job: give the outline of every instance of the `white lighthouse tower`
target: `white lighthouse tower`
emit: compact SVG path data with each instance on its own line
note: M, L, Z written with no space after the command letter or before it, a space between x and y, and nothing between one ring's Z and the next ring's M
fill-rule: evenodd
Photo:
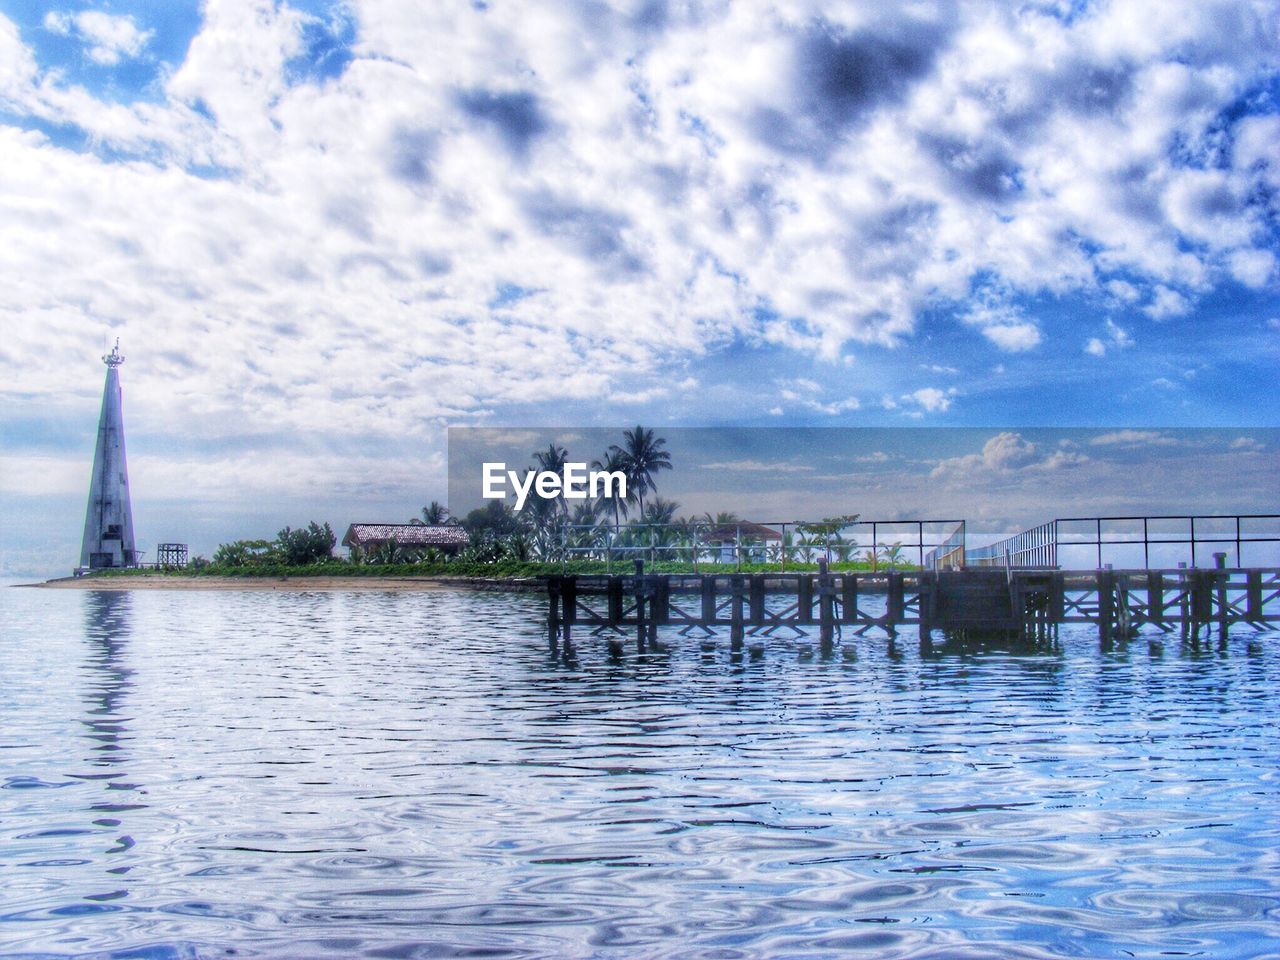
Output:
M118 338L112 351L102 358L107 370L102 401L80 560L81 571L134 566L136 555L124 436L121 390L118 369L125 359L120 353Z

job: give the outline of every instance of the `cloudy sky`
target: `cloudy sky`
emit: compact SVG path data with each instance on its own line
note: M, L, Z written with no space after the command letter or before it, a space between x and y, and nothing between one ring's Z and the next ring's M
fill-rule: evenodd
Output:
M75 561L103 372L99 357L118 335L139 540L188 540L196 550L310 520L391 519L445 493L445 426L530 424L1265 427L1280 422L1275 376L1280 355L1280 10L1272 0L958 3L441 2L0 2L0 574L61 569Z

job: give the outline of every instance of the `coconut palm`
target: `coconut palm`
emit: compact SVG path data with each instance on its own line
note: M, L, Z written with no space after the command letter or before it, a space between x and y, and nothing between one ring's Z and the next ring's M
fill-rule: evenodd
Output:
M624 431L624 443L620 449L623 454L629 489L634 485L636 498L642 517L645 509L644 500L645 493L657 490L654 474L666 469L672 469L670 453L663 449L666 443L665 438L656 437L653 431L637 425L635 429Z
M641 516L641 522L645 524L669 526L674 523L675 513L680 504L655 496L643 510Z
M450 517L448 509L438 501L432 500L429 505L422 508L421 512L422 518L422 522L428 525L442 525L448 522Z
M568 450L552 442L545 451L535 452L533 455L541 470L562 475L568 456ZM567 501L562 497L557 497L550 501L553 508L564 515L569 511ZM534 490L532 496L538 500L543 500Z
M615 529L620 528L620 517L627 515L629 504L635 501L634 490L628 483L625 497L621 495L616 486L610 486L608 495L602 491L601 498L602 505L607 505L614 515ZM601 458L592 461L591 470L611 473L620 472L626 475L626 461L622 450L615 445L610 447Z

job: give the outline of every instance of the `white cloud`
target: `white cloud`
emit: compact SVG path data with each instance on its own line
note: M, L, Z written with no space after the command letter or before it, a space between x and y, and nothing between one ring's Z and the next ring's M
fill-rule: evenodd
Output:
M1124 429L1101 434L1091 438L1089 442L1094 446L1118 446L1125 447L1148 446L1173 446L1179 443L1177 439L1159 431L1128 429Z
M1024 318L1020 310L1007 301L1008 290L984 291L961 318L967 324L979 328L984 336L1002 350L1009 352L1025 352L1039 345L1042 338L1037 326Z
M1246 249L1234 251L1228 258L1228 264L1231 275L1244 285L1256 289L1264 288L1275 271L1277 262L1275 255L1270 250Z
M1164 320L1185 315L1190 312L1191 305L1185 296L1163 285L1159 285L1154 288L1151 302L1143 309L1146 314L1156 320Z
M924 387L914 391L901 397L901 401L915 404L925 412L945 412L950 406L958 391L954 388L944 390L934 387ZM893 404L889 409L897 405Z
M1027 440L1018 432L1004 431L989 438L984 444L980 452L940 460L930 473L930 478L950 482L965 482L984 477L993 479L1027 471L1048 472L1075 467L1087 462L1090 458L1072 450L1061 448L1043 454L1035 443Z
M1032 349L1039 345L1042 339L1039 329L1032 323L1023 322L1012 324L996 324L983 329L983 335L993 342L1001 349L1008 352L1024 352Z
M1107 337L1106 341L1096 337L1090 338L1085 347L1085 352L1093 356L1100 357L1105 356L1109 348L1124 349L1133 346L1135 341L1128 331L1114 323L1114 321L1107 319L1105 324Z
M1264 445L1255 438L1246 436L1243 436L1233 439L1229 445L1229 449L1238 451L1251 452L1260 452L1266 449Z
M1112 295L1122 302L1127 304L1135 302L1140 296L1140 292L1134 285L1122 280L1117 279L1108 282L1105 287Z
M810 465L798 464L785 461L770 462L755 460L740 460L702 464L705 469L732 471L739 471L751 473L803 473L812 472L814 468Z
M123 59L139 58L155 31L139 29L132 16L108 14L97 10L85 10L73 14L65 11L48 11L43 22L46 29L64 36L77 36L86 43L86 55L96 63L106 66L116 65Z
M1275 273L1255 196L1279 183L1274 116L1223 121L1226 108L1273 71L1277 13L1265 5L1140 0L1059 19L1030 4L982 8L944 3L891 7L788 4L671 5L659 25L628 9L535 3L462 7L352 2L355 35L342 71L307 74L311 34L327 26L286 4L208 0L191 44L138 101L90 90L38 58L12 21L0 14L0 105L22 123L1 125L0 308L9 341L0 357L4 400L40 403L71 395L90 408L102 331L119 333L132 357L125 376L133 411L177 435L289 431L347 437L417 437L515 403L655 402L700 356L732 342L779 343L835 359L850 342L897 346L918 335L928 311L952 312L1004 353L1034 350L1054 333L1024 308L1027 296L1093 291L1127 304L1152 290L1146 310L1157 319L1180 315L1227 273L1248 284ZM149 28L128 16L52 10L45 28L80 38L99 63L151 56ZM786 400L831 415L858 408L858 401L793 382ZM898 397L896 388L881 407L946 412L956 393L929 386ZM1068 350L1088 336L1108 350L1125 346L1119 334L1075 329ZM84 149L61 148L40 130L82 132Z

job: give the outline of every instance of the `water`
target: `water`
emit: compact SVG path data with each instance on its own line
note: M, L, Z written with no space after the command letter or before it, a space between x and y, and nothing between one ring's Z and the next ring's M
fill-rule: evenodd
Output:
M1091 631L1064 633L1060 651L919 654L914 638L853 640L858 655L824 660L804 641L770 640L759 658L672 637L670 653L610 658L600 642L581 637L574 662L552 659L543 638L541 597L465 593L101 593L0 590L0 953L9 956L734 957L859 955L882 957L1251 957L1280 954L1280 636L1242 631L1225 648L1139 640L1102 654Z

